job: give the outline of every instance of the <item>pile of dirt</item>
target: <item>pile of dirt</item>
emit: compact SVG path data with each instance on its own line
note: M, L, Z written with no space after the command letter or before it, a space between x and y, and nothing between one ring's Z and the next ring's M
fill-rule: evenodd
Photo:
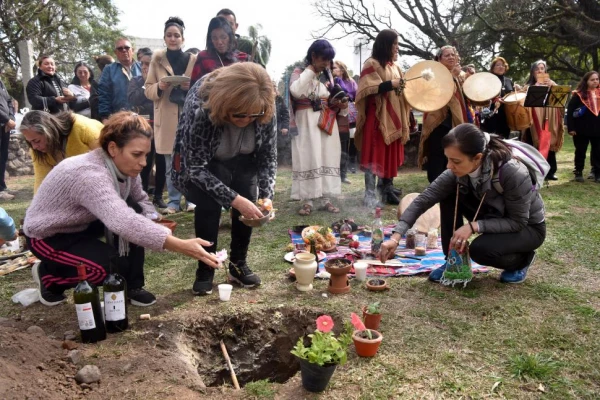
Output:
M78 398L83 392L74 379L77 369L66 357L67 351L61 348L62 342L47 337L40 328L38 334L31 334L14 324L4 324L0 325L0 376L0 399L26 399L43 398L47 399L70 398Z

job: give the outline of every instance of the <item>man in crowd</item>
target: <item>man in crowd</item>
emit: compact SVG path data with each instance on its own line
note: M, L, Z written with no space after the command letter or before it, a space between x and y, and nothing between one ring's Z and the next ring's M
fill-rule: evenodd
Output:
M99 105L99 112L100 120L104 121L112 114L124 110L132 109L127 98L127 90L130 79L135 76L141 76L141 67L133 58L134 51L130 40L126 38L119 38L115 44L115 52L117 57L117 61L105 67L102 74L98 87Z
M11 130L15 129L16 125L15 120L15 109L13 101L2 81L0 81L0 200L10 200L14 199L14 195L10 194L5 183L5 176L6 166L8 159L8 150Z

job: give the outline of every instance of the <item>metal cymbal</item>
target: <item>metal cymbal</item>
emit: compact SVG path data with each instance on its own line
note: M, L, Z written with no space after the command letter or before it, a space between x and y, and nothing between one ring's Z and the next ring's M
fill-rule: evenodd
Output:
M449 102L455 90L454 82L451 73L445 66L438 62L429 60L427 61L422 61L412 66L406 73L404 77L407 81L404 90L404 95L408 103L415 109L424 112L431 112L442 108ZM428 81L422 78L410 80L421 76L422 70L430 69L434 75L433 79Z
M463 84L463 91L466 97L475 103L484 103L496 97L500 94L502 85L501 82L496 75L488 72L479 72L467 78Z

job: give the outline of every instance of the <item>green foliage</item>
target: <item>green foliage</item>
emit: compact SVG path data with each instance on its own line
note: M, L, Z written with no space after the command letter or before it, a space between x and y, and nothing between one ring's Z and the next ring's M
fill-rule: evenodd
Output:
M266 66L269 60L272 48L271 40L267 36L258 34L263 28L261 24L257 24L248 28L248 37L241 37L238 43L238 48L242 51L247 53L252 56L254 53L253 61L265 66Z
M376 301L378 302L374 302L368 305L367 309L367 313L370 314L380 314L380 301Z
M350 324L346 323L343 332L336 338L332 331L325 333L317 330L312 334L307 335L311 342L310 348L305 346L303 337L299 338L298 342L290 353L311 363L317 364L321 366L332 364L337 364L342 365L346 363L347 359L347 351L348 347L352 341L352 328Z
M0 2L0 39L0 67L18 71L21 64L20 56L18 52L18 41L30 39L33 44L35 54L49 54L55 59L58 74L69 82L73 75L73 65L80 60L92 61L92 56L111 52L114 40L123 33L115 28L119 24L118 10L110 0L89 0L84 2L77 0L5 0Z
M559 363L548 357L538 354L525 354L527 355L520 354L511 357L508 362L508 367L513 376L520 379L531 378L529 379L547 380L553 376L559 367Z
M276 393L273 383L272 383L265 379L266 380L261 380L247 383L244 388L247 393L252 396L256 398L265 398L272 399Z

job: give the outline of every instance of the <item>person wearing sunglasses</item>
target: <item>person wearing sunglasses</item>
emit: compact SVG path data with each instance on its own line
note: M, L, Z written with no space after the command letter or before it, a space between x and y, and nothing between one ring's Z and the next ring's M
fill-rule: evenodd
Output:
M239 219L241 215L249 219L263 218L263 212L255 204L257 197L269 204L273 198L277 163L277 139L275 114L275 95L270 77L260 65L252 63L237 63L217 70L197 82L189 92L180 118L176 136L171 177L176 187L197 205L194 219L196 236L209 240L213 244L205 249L210 252L216 251L222 207L231 209L231 243L228 269L230 278L246 287L255 287L262 281L249 267L246 260L253 228L243 224ZM192 292L196 295L212 294L214 269L204 262L199 261Z
M98 86L98 112L100 120L105 121L112 114L124 110L131 110L131 106L128 100L127 93L129 82L133 77L142 75L140 64L134 60L134 51L130 39L122 37L115 42L115 53L118 61L106 66L103 71Z

